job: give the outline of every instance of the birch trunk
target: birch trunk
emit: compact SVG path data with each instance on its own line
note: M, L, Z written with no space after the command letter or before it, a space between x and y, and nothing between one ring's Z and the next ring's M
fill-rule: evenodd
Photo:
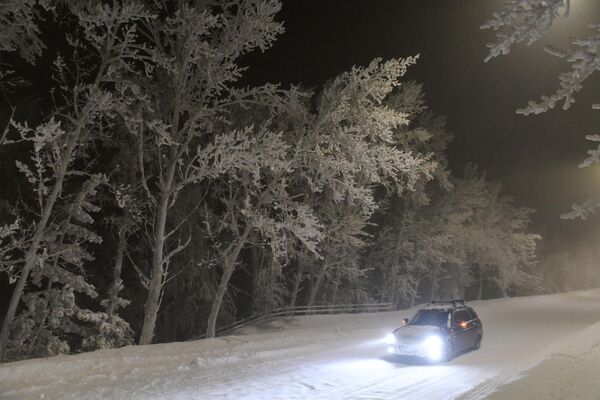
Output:
M123 257L125 250L127 242L127 235L124 229L120 229L118 235L117 253L115 257L113 272L113 279L109 293L110 298L109 303L107 307L107 314L110 316L114 315L116 308L116 300L122 284L121 275L123 261Z
M153 340L163 283L164 267L164 248L166 237L165 232L169 201L169 194L163 191L160 202L154 234L154 242L152 260L152 270L148 290L148 296L144 308L144 319L141 333L139 343L141 345L151 344Z
M320 270L314 283L311 289L308 300L307 305L309 307L313 306L316 299L317 294L320 288L320 286L324 278L326 271L326 269L325 264L321 270Z
M415 305L417 295L416 291L411 295L410 302L410 308L413 308Z
M36 333L32 337L30 345L27 351L27 356L32 356L35 348L38 342L39 336L45 326L47 321L50 314L49 302L49 298L52 290L52 286L54 282L53 279L48 279L45 292L44 299L44 315L39 325L36 330Z
M300 286L304 272L304 265L303 263L299 263L294 283L290 296L289 306L292 307L296 306L297 299L299 292Z
M144 319L141 333L139 343L141 345L151 344L153 340L157 317L160 306L160 302L165 275L165 258L164 248L167 237L166 226L167 218L171 200L171 196L174 185L177 163L180 158L190 139L188 136L187 141L178 148L174 147L171 149L169 166L165 180L161 175L160 184L160 197L157 207L157 211L154 229L152 259L152 267L148 290L148 296L144 308ZM174 126L178 126L178 117L176 113Z
M339 277L339 274L336 274L336 276L334 280L333 281L333 285L331 299L331 304L334 304L334 306L337 302L337 298L339 290L339 285L338 281Z
M207 325L207 331L206 336L210 338L215 337L216 333L216 324L223 300L225 294L234 269L236 260L252 229L252 224L248 222L242 235L238 240L236 244L232 247L231 251L227 256L224 262L223 269L223 274L216 292L214 301L213 301Z
M480 271L480 275L478 283L478 292L477 299L480 300L482 299L483 289L483 284L484 282L483 275Z
M431 284L430 301L431 303L434 299L435 300L437 281L436 283L437 277L437 271L433 271L430 276L431 278Z
M264 293L262 293L263 288L260 286L265 283L261 281L261 275L263 272L264 264L265 260L264 249L262 251L256 246L252 246L250 250L251 257L250 264L252 279L252 312L255 313L264 312L264 308L263 299Z

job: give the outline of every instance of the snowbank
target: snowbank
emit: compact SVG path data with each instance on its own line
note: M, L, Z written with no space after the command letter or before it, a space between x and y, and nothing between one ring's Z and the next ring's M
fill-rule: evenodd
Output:
M544 400L556 399L565 400L600 400L600 324L596 324L578 334L568 337L558 351L536 366L522 374L521 379L503 386L489 396L489 400L511 400L515 399Z

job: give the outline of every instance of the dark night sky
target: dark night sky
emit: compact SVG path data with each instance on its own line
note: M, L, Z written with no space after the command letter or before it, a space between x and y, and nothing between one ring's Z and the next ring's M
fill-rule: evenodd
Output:
M543 115L526 117L515 114L515 110L543 94L549 94L558 86L558 73L567 70L567 63L543 52L543 45L550 43L558 47L567 43L569 36L584 36L589 22L600 22L600 3L596 0L572 0L572 16L560 21L546 38L531 47L519 46L509 55L484 63L487 52L486 43L493 40L494 33L480 30L479 26L503 5L504 0L350 0L328 1L287 0L280 15L287 31L266 54L251 58L249 80L255 83L264 82L300 83L315 87L354 65L365 65L376 57L389 58L420 54L420 62L408 73L408 78L416 79L425 85L428 104L435 113L447 116L449 129L456 136L449 152L450 166L458 175L467 162L474 162L487 171L490 178L502 182L506 193L512 195L519 204L537 209L534 229L545 237L545 247L551 251L595 251L600 238L600 215L585 222L560 220L560 214L569 210L571 203L582 201L600 191L600 168L577 169L589 146L583 136L600 131L600 112L590 110L591 103L600 101L597 89L600 85L599 76L590 80L570 111L554 110Z

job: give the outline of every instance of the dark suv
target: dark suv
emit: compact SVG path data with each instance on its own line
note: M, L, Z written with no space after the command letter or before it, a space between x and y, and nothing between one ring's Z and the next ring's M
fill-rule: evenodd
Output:
M483 333L482 322L472 308L466 306L464 300L450 300L448 301L435 301L420 309L411 320L403 319L403 326L397 329L386 337L389 353L400 355L422 357L434 362L451 360L456 355L469 350L480 349Z

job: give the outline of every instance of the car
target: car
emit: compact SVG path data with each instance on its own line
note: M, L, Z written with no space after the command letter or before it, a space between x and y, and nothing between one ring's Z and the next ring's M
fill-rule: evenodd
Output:
M483 336L483 325L476 312L462 300L435 301L426 305L417 312L411 320L403 319L403 326L399 327L386 337L389 353L404 356L412 356L426 359L432 362L444 362L452 360L455 356L470 350L476 350L480 348Z

